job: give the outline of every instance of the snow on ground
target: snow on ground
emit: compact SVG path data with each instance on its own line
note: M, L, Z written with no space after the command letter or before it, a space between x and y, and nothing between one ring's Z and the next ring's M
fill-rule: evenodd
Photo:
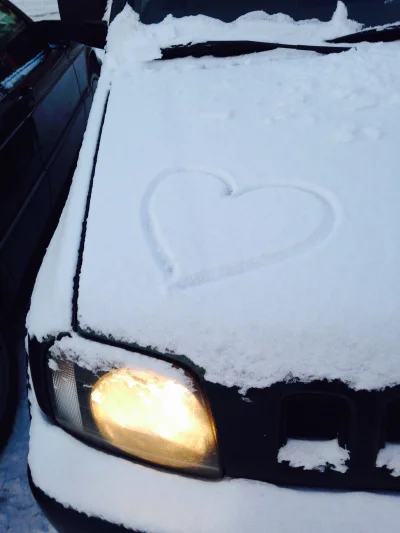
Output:
M9 441L0 458L0 533L56 533L54 529L48 522L37 505L31 493L27 477L27 460L30 422L27 402L26 381L26 365L24 349L21 345L20 356L20 367L21 371L20 382L21 398L13 431Z
M59 18L59 13L57 0L14 0L14 2L18 7L35 20L46 19L55 19Z

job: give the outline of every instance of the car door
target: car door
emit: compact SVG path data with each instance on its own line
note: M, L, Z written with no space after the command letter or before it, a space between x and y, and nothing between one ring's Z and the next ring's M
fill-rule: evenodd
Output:
M85 107L73 63L70 58L71 49L79 48L78 55L84 52L84 46L74 45L68 43L68 45L60 46L53 46L45 65L38 69L35 82L33 87L36 106L32 116L35 123L40 147L49 178L52 206L56 205L64 188L68 187L71 175L75 167L77 157L82 140L86 125Z
M11 304L20 281L35 247L38 236L42 231L50 211L50 190L37 138L32 112L35 107L30 81L32 73L46 60L46 51L29 35L29 20L15 10L7 3L0 0L0 317L5 314Z

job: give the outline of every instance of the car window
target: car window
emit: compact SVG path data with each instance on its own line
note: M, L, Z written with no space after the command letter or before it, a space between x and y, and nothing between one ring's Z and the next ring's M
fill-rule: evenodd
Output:
M271 15L282 13L296 20L302 20L316 18L323 21L330 20L337 6L337 0L128 0L129 4L140 14L142 22L149 24L159 22L170 14L176 17L181 17L195 15L204 15L219 19L225 22L230 22L250 12L263 11ZM400 20L400 0L343 0L348 10L349 18L370 26L393 23Z
M30 24L23 19L18 13L13 11L10 7L0 0L0 89L9 90L17 83L31 72L43 59L43 51L39 45L34 35L30 30Z
M1 51L5 50L7 45L20 33L26 28L26 22L8 7L0 0L0 49Z

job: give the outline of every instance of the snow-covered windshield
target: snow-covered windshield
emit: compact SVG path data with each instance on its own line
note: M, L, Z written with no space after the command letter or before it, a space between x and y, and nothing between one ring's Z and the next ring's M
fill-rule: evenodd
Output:
M226 22L230 22L245 14L257 11L263 11L271 15L281 13L287 15L296 20L305 20L316 18L322 21L330 20L336 8L337 0L128 0L130 5L140 15L142 22L149 24L160 22L170 13L175 17L181 17L193 15L206 15ZM346 5L348 9L349 18L370 26L382 25L396 22L400 20L400 0L347 0Z

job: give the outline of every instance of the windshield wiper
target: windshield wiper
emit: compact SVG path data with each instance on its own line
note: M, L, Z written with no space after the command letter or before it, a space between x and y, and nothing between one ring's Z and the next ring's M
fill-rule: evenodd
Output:
M364 42L368 42L372 43L379 42L391 42L395 41L400 40L400 24L396 24L388 26L372 28L351 34L343 36L327 41L329 43L345 43L352 44Z
M326 41L327 45L300 45L263 42L246 40L238 41L210 41L199 43L189 43L185 45L176 45L162 50L162 59L165 60L189 57L200 58L208 56L217 57L231 57L269 51L277 49L290 49L316 52L322 54L340 53L350 50L351 47L345 46L331 46L339 44L355 44L363 42L391 42L400 40L400 24L395 24L390 26L372 28Z
M316 52L322 54L341 53L350 49L350 47L346 47L326 45L298 45L252 41L244 40L246 41L209 41L195 44L191 43L184 45L176 45L168 48L162 49L162 55L161 59L166 60L188 57L202 58L208 56L225 58L250 54L278 49L288 49L310 51Z

